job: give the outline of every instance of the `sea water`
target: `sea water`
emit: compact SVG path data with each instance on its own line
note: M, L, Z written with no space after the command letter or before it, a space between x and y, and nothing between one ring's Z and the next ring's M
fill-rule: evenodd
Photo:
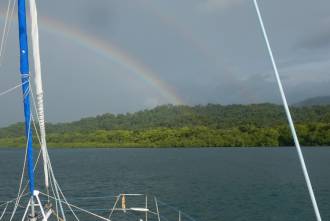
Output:
M286 148L227 148L143 149L50 149L50 154L56 177L64 193L69 201L83 208L89 209L106 217L115 200L114 196L120 193L139 193L149 195L148 203L154 209L153 196L157 197L162 220L178 220L177 210L183 211L182 220L211 221L285 221L308 221L315 220L312 207L296 153L294 147ZM324 220L330 220L330 148L325 147L319 148L312 147L303 149L318 203ZM24 153L24 149L0 149L0 202L16 197ZM144 200L131 197L127 197L126 202L128 206L136 203L143 208ZM138 220L145 215L133 213L129 215L131 220ZM37 187L42 183L41 168L37 174ZM96 220L81 213L77 213L82 220ZM156 220L157 217L150 216L149 220Z

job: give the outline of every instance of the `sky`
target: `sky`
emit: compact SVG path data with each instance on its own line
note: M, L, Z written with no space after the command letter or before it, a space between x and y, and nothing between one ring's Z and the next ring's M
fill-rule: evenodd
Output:
M168 103L189 105L213 103L224 104L273 102L277 104L281 102L271 65L252 0L76 0L37 1L39 20L41 56L44 87L46 118L48 122L61 122L77 120L82 117L93 116L109 112L114 113L132 112ZM260 0L259 4L289 102L294 103L306 98L330 94L330 28L330 2L322 0ZM0 93L20 83L16 11L10 23L11 28L3 56L0 61ZM18 89L7 95L0 97L0 127L23 120L22 99L21 91ZM0 0L0 34L2 32L8 0Z

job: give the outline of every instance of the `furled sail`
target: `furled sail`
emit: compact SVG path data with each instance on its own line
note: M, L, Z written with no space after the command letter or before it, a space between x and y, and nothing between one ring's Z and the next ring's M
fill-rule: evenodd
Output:
M44 169L45 183L47 189L49 185L47 158L47 145L46 140L45 121L44 108L43 93L43 89L41 73L40 51L39 46L39 36L38 23L37 10L35 0L30 0L29 3L30 8L31 30L32 49L33 53L34 69L34 76L36 92L36 102L38 118L40 130L41 147L42 151Z

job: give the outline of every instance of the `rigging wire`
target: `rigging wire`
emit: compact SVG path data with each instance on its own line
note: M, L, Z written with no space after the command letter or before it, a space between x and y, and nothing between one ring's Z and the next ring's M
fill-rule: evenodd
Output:
M15 204L12 214L10 218L10 221L13 219L19 204L21 197L21 191L23 183L25 171L26 163L27 154L28 144L30 134L29 132L26 140L26 144L24 160L22 172L20 180L19 189L17 194L17 198ZM30 130L31 124L31 120L32 116L31 114L29 121L29 126L28 131Z
M57 219L57 221L60 221L59 214L59 208L57 200L55 200L55 210L54 212ZM54 197L55 195L56 197L55 193L52 181L51 179L50 182L51 180L50 185L51 189ZM50 173L48 170L49 175L50 177Z
M10 12L12 1L13 0L9 0L8 3L6 14L4 26L2 34L1 42L0 51L0 57L1 59L4 43L7 30L7 26L9 19Z
M79 221L79 219L75 213L72 209L66 198L63 193L56 179L54 177L55 185L57 185L57 187L60 193L61 194L64 201L65 202L77 221Z
M0 221L1 221L5 214L8 207L9 203L7 203L0 217Z
M10 204L14 202L14 200L15 202L17 198L14 198L14 199L4 202L1 204L0 203L0 207L1 207L7 204L8 202ZM24 197L28 194L25 194L20 197Z
M79 210L88 214L96 217L103 220L107 221L111 221L111 220L98 215L89 211L79 207L72 204L70 204L67 202L61 200L59 201L63 201L61 202L69 206L73 207L78 210ZM51 196L48 197L55 199L53 200L58 200L60 199L57 199ZM39 193L46 196L46 194L41 192Z
M157 200L158 202L163 205L177 212L179 212L184 216L193 221L197 221L195 219L188 214L182 211L171 205L159 200L158 198Z
M59 200L59 205L63 220L66 221L66 219L64 211L62 204L62 200L61 202L60 197L59 190L55 176L53 172L52 166L50 160L50 158L48 152L46 152L47 157L48 169L49 172L51 176L51 181L53 182L56 195L56 196Z
M0 96L3 96L11 92L25 84L29 82L30 81L26 81L23 83L21 83L15 86L4 91L0 93Z
M7 10L5 19L5 23L2 35L0 49L0 68L2 65L3 59L6 47L5 48L8 38L12 25L12 24L10 21L12 20L16 5L16 1L15 0L9 0ZM13 1L13 3L11 2Z
M114 210L116 207L121 195L118 195L116 198L116 200L114 204L112 209L111 210L110 215L109 213L108 219L111 219L112 213L113 215Z
M1 67L3 57L5 50L5 46L7 41L11 26L10 20L11 20L13 15L16 4L16 0L9 0L8 3L5 24L2 35L0 49L0 65ZM77 221L80 221L76 215L67 201L54 175L50 162L48 152L47 157L48 159L47 164L49 164L49 169L48 173L50 173L53 179L52 181L54 182L52 186L53 195L57 195L59 202L60 208L65 221L65 217L61 203L62 201L59 194L61 194L66 204L75 217ZM14 217L20 204L19 203L21 199L24 195L26 188L28 185L29 179L26 186L23 189L23 184L26 165L27 149L27 143L26 147L23 167L18 191L17 198L12 201L13 203L15 200L15 205L11 215L10 220L11 221ZM0 92L0 96L5 95L25 84L29 82L28 80L1 93ZM33 115L31 115L29 123L29 129L31 126L31 122L32 122L38 138L39 143L41 146L41 141L33 118ZM22 96L27 97L33 91L29 86ZM39 159L40 153L39 151L38 159L35 165L34 170L35 170ZM34 96L33 96L34 106L37 113L37 111ZM6 204L6 210L9 203L8 201ZM57 201L55 201L56 205L57 207ZM39 117L37 117L37 118L39 122ZM58 215L57 217L58 221L59 219ZM27 141L30 138L28 137ZM47 192L48 194L48 189Z
M52 212L56 214L55 215L57 219L57 221L61 220L59 218L59 211L57 200L55 200L55 211ZM53 185L52 180L50 180L50 186L53 196L56 196ZM50 177L50 173L48 169L48 173ZM51 197L48 197L48 202L50 198Z
M27 189L29 183L29 179L21 192L19 189L19 195L16 199L12 200L12 202L16 200L15 206L16 208L16 203L18 204L17 207L19 206L19 202L22 197L27 195L29 193L24 194ZM40 144L40 137L37 129L35 123L34 118L32 113L31 116L33 124L36 134L36 136ZM39 161L41 154L41 149L40 149L37 157L36 162L34 166L34 171L35 171ZM12 215L13 216L15 215L17 208L13 210ZM25 164L26 162L26 151L25 153ZM23 173L25 170L25 166L23 166ZM21 175L24 176L24 174ZM23 182L23 180L20 181ZM9 200L8 202L10 202Z
M254 4L258 17L262 31L267 47L274 71L274 72L279 89L287 117L291 131L294 141L299 158L301 166L304 176L305 180L313 206L315 215L318 221L322 221L321 217L313 189L308 172L300 145L299 141L294 124L292 118L288 104L283 87L282 82L280 78L278 70L270 44L266 30L263 21L257 0L254 0Z
M50 181L52 191L54 196L55 196L59 199L60 199L60 195L58 194L58 190L56 185L54 181L51 179L51 183ZM37 107L34 95L32 88L30 88L33 105L35 112L37 116L37 120L40 124L38 114ZM35 124L34 122L34 124L35 130L37 134L38 140L41 147L42 143L39 135L38 130ZM55 201L56 213L57 220L59 221L58 210L58 205L57 201ZM60 207L64 220L65 220L64 210L63 209L61 204L60 202ZM49 159L48 152L46 152L47 158L47 162L43 162L49 164L50 164ZM52 171L51 172L48 165L48 173L51 177ZM47 193L49 196L49 190L47 187ZM42 150L40 147L40 151L39 155L40 154ZM55 176L53 174L53 176L55 180ZM49 202L49 198L48 196L48 200ZM53 185L52 180L54 183ZM55 192L54 190L55 187Z

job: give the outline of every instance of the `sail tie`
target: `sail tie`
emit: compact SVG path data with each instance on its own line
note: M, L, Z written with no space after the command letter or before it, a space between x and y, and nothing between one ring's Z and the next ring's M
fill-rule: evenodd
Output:
M21 74L22 81L23 80L30 79L30 74Z

